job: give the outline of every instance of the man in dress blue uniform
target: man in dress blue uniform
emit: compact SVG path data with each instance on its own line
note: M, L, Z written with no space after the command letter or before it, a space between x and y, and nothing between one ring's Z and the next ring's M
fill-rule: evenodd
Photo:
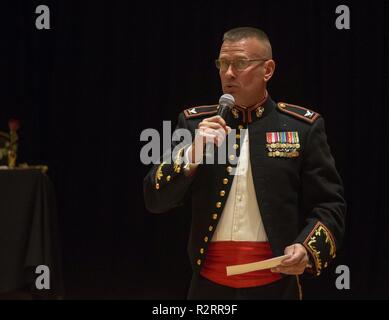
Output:
M188 297L192 299L297 299L302 297L298 276L306 272L317 277L335 256L344 232L344 218L346 207L343 195L343 187L327 142L323 118L315 111L289 103L275 103L268 94L266 87L276 68L269 39L262 30L247 27L231 29L224 34L223 42L216 64L219 70L223 92L234 96L235 104L224 118L217 115L218 105L192 107L185 110L179 115L177 128L189 129L194 137L192 144L182 147L174 157L173 163L155 164L144 180L144 195L147 210L160 214L182 204L187 198L192 203L192 221L188 247L191 264L194 270ZM226 143L233 128L238 130L233 148L237 154L226 154L226 164L203 164L206 142L210 140L218 147ZM288 255L276 268L226 276L226 266L265 260L281 255Z

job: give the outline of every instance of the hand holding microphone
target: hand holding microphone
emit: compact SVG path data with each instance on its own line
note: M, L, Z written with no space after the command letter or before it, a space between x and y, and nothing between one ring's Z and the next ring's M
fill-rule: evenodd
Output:
M205 147L205 152L206 156L210 155L213 148L212 143L219 147L223 142L227 134L232 130L227 124L225 120L226 115L229 110L235 103L234 96L227 94L225 94L220 97L217 115L206 119L199 123L198 127L198 131L193 142L192 147L191 161L195 163L199 162L203 159L204 153L204 145Z

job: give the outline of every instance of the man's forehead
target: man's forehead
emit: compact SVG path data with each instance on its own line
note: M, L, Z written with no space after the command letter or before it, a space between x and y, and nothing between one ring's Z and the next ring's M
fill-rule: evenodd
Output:
M232 54L241 55L260 54L263 50L262 46L258 40L253 38L247 38L249 39L244 39L237 41L224 41L220 50L220 55L228 55Z

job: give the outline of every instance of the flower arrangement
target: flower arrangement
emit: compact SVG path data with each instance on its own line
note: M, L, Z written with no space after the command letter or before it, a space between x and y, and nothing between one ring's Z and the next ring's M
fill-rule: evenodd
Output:
M20 124L18 120L14 119L10 119L8 123L9 129L9 133L0 132L0 139L2 142L0 145L0 163L4 159L8 159L8 167L13 168L15 167L16 163L18 144L18 136L17 132L20 128Z

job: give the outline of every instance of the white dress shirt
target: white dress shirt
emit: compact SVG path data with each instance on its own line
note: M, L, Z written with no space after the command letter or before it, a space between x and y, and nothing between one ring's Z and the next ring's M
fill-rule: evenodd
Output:
M247 130L241 145L241 150L237 166L236 171L228 197L218 224L211 241L247 241L264 242L268 241L266 233L263 225L253 182L249 149L249 135Z
M221 216L211 241L242 241L267 242L268 240L263 224L254 187L250 160L249 145L249 135L247 129L244 135L243 143L241 143L241 150L236 170L236 175L234 176L231 188ZM191 148L188 148L185 157L187 160Z

